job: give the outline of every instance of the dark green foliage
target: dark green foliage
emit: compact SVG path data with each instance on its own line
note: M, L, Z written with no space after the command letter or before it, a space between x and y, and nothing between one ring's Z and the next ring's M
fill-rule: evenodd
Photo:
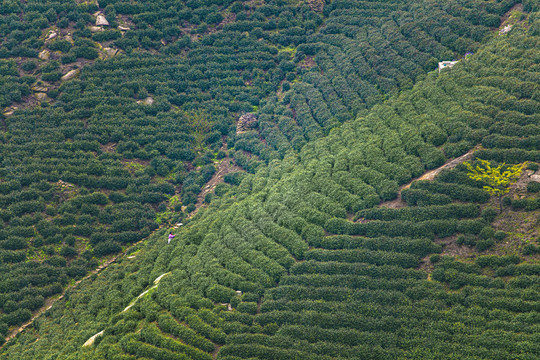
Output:
M529 211L533 211L540 208L540 196L534 197L521 199L517 199L511 200L511 205L513 209L523 209Z
M73 257L76 255L77 255L77 251L72 247L68 246L63 246L60 251L59 253L60 255L68 258Z
M470 202L476 202L483 203L489 201L489 194L483 190L459 184L450 184L434 181L416 181L411 185L411 189L421 189L436 193L443 194L448 196L455 200Z
M97 244L94 248L94 254L99 257L104 256L111 254L116 253L121 250L121 247L116 242L112 241L104 241L106 242L101 242Z
M414 189L409 188L402 191L401 195L403 200L406 201L408 206L421 206L440 205L449 204L452 200L449 196L442 194L434 194L426 190Z
M210 341L199 335L191 329L185 326L178 323L173 317L168 314L161 314L158 319L158 324L161 329L166 332L172 334L180 339L187 344L195 347L207 352L210 352L214 350L214 345Z
M237 305L236 310L243 313L253 314L252 315L256 314L257 310L257 303L253 302L241 302L241 303Z
M491 255L487 256L480 256L476 258L475 263L482 267L493 267L491 268L499 267L503 267L512 264L519 264L521 260L518 256L513 255L509 256L500 256Z
M474 236L461 234L460 236L459 234L456 240L456 241L458 245L462 245L475 246L477 242L477 238Z
M211 299L216 302L228 302L231 298L231 297L235 296L235 291L229 288L219 285L214 285L207 289L206 293L207 297Z
M534 171L538 171L540 167L540 165L536 163L531 162L527 164L527 169L530 170Z
M524 246L522 250L523 255L534 255L540 253L540 246L533 244L528 244Z
M397 210L381 208L363 210L357 213L357 216L367 219L388 221L395 220L423 221L431 219L470 218L478 217L479 213L479 206L472 204L467 205L453 204L448 205L413 208L405 208Z
M540 182L532 181L527 184L527 191L531 193L536 193L540 192Z
M245 173L241 172L231 172L233 173L229 173L224 176L224 182L233 185L239 185L242 179L245 175Z
M55 357L122 359L147 358L210 358L216 344L222 345L217 356L224 359L469 358L488 359L537 358L538 265L514 258L479 258L475 264L435 255L457 235L457 243L486 250L505 235L488 226L495 214L478 206L490 200L479 184L471 182L461 166L442 172L435 181L419 181L400 194L409 206L399 209L374 208L382 201L396 199L400 186L482 142L484 149L476 153L494 159L512 161L538 158L537 27L535 13L505 36L489 36L515 1L328 1L316 12L306 2L158 1L151 2L104 0L98 5L85 3L5 2L1 8L1 76L0 106L23 102L36 80L51 81L48 107L21 109L3 118L0 194L0 259L0 272L10 277L0 280L0 324L15 325L74 278L98 264L88 249L80 257L72 252L89 243L95 256L114 254L157 229L156 212L166 225L169 207L192 213L206 184L216 173L214 154L226 143L231 161L245 170L232 173L215 190L216 198L181 228L173 245L164 247L165 230L158 230L132 258L120 257L113 265L72 291L5 350L18 358ZM37 70L18 68L45 47L57 48L65 65L78 59L83 68L78 78L60 83L57 52ZM75 29L73 45L42 40L46 28L57 25L61 29ZM103 11L111 23L110 30L92 34L88 28L97 10ZM257 122L247 132L236 134L236 123L243 112L256 114ZM436 62L460 57L466 50L477 53L438 75ZM156 276L171 273L126 313L121 310L151 286ZM123 50L117 57L94 61L102 50L95 43ZM192 110L199 110L209 121L202 135L197 133ZM80 347L82 341L103 328L106 334L90 349ZM517 208L535 209L537 198L513 201ZM132 28L122 34L115 28L126 20ZM538 247L531 243L523 252L533 256ZM435 264L430 279L423 269ZM354 212L364 219L353 223Z
M486 222L490 223L494 220L498 213L499 212L495 209L490 207L486 207L488 208L483 209L481 215L484 220L486 220Z
M50 50L55 51L60 51L66 53L70 50L72 46L70 42L65 40L57 40L48 44L47 46Z
M489 249L493 247L494 243L494 241L492 238L491 238L479 240L476 242L476 246L477 250L481 252Z
M183 343L169 338L162 335L159 330L154 324L143 329L140 334L140 339L146 343L165 349L169 350L174 353L179 355L184 354L188 356L184 358L199 360L209 360L213 358L210 355L200 350L184 344ZM181 356L178 358L182 358Z

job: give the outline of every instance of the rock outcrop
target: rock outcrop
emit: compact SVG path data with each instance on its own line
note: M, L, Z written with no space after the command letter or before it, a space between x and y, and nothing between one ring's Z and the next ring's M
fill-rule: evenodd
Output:
M506 26L499 30L499 35L502 35L507 33L512 29L512 25L506 25Z
M35 92L46 92L48 91L48 87L39 82L37 83L31 87L31 90Z
M9 107L4 110L3 114L4 116L8 116L13 115L14 111L18 109L18 107L14 106L10 107Z
M44 60L48 60L50 57L50 51L46 49L42 51L38 54L39 59Z
M238 134L244 132L245 132L256 127L258 123L258 121L257 117L253 114L249 113L246 113L241 116L240 117L237 122L236 133Z
M50 31L48 35L46 40L51 40L57 37L58 35L59 34L55 31Z
M143 100L139 100L138 99L137 104L152 105L154 103L154 99L151 97L149 96Z
M63 81L66 81L72 79L77 76L80 72L80 69L73 69L75 70L71 70L61 77L62 82Z
M99 56L101 59L110 58L116 56L119 52L119 50L115 48L105 47L104 47L99 55Z
M36 92L35 94L34 92L34 96L39 102L43 102L47 100L47 94L44 92Z
M110 25L106 18L103 15L99 14L101 15L97 15L96 22L96 26L108 26Z

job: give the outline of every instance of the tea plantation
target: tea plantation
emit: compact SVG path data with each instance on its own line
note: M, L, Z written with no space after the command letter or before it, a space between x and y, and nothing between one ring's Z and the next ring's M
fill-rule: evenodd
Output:
M18 2L5 0L0 7L0 102L6 109L0 117L0 335L11 337L0 349L0 358L15 359L540 359L539 177L540 151L540 8L536 1L280 1L182 1ZM487 184L471 180L463 163L444 169L433 180L414 180L469 151L472 164L481 159L512 165L527 163L520 179L500 205L482 187ZM84 277L101 263L122 254L99 274ZM436 71L439 60L459 60L451 69ZM16 336L18 328L40 310L41 315ZM241 124L244 114L254 114L255 124ZM167 245L168 231L177 223L174 240ZM109 25L94 26L98 17L107 18ZM226 165L243 170L222 175ZM61 77L76 69L74 78Z

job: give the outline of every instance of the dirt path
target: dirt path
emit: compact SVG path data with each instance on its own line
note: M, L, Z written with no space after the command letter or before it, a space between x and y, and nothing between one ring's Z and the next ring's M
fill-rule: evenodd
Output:
M218 184L224 182L224 176L229 173L237 171L243 171L242 168L234 164L228 154L227 156L220 161L217 165L217 169L215 173L212 177L204 187L198 196L198 200L196 205L196 209L190 214L190 218L193 217L204 204L204 202L206 195L214 191L214 190ZM226 152L227 150L227 144L224 138L223 144L220 150Z
M49 298L45 300L45 304L39 309L33 313L32 317L26 322L17 328L13 330L9 333L5 339L4 345L6 344L34 322L36 318L37 318L52 307L56 302L64 298L66 292L71 289L75 288L83 281L89 279L93 275L98 273L113 263L119 258L125 255L134 247L138 245L144 241L149 238L146 238L135 243L130 246L123 252L106 261L95 269L88 273L86 276L65 288L59 297L53 298ZM149 237L157 231L159 231L161 227L154 231ZM2 345L0 349L4 346Z
M394 200L382 202L379 206L389 208L401 208L407 206L405 202L401 199L401 191L410 187L413 182L420 180L427 180L431 181L442 171L446 169L451 169L464 162L472 158L472 154L481 148L477 146L465 154L458 157L447 162L443 165L438 168L428 171L418 178L412 180L407 184L400 187L398 193L398 197Z
M167 227L170 225L164 224L157 229L145 239L131 245L123 252L106 261L101 265L87 274L85 277L66 287L59 297L46 299L44 305L39 309L33 313L31 319L9 333L5 339L7 343L35 321L35 319L51 308L58 301L63 299L67 290L75 288L84 280L88 279L93 275L98 273L113 263L119 258L127 254L129 250L143 242L163 227ZM212 192L218 184L223 182L224 175L234 171L241 171L242 169L238 166L231 163L231 159L227 155L217 166L217 171L206 185L198 196L198 201L196 205L196 210L190 215L193 216L204 204L204 199L207 194ZM227 145L224 139L222 149L220 150L227 151Z

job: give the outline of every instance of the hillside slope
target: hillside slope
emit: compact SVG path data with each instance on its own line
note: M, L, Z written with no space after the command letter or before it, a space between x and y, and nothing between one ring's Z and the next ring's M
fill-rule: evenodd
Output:
M305 144L325 136L345 122L367 114L370 108L418 81L435 68L438 60L460 59L466 52L474 51L495 32L503 16L519 1L422 1L266 1L130 1L112 0L82 2L73 0L16 2L5 0L0 8L0 118L0 272L8 275L0 280L0 333L1 337L32 317L33 313L71 284L160 227L189 218L199 204L220 200L228 185L201 199L203 191L218 169L220 161L230 160L250 174L274 161L298 154ZM396 184L421 173L424 166L435 167L445 159L438 149L448 132L440 118L423 127L406 155L398 150L393 156L406 170L374 191L369 187L353 190L353 195L363 197L363 204L348 205L350 212L394 196ZM479 140L468 135L444 147L445 156L456 156ZM237 185L245 174L240 171L223 178L230 184ZM507 18L528 24L527 14ZM249 124L240 120L244 112L252 115ZM526 2L524 9L528 12L534 2ZM474 134L463 124L463 133Z
M48 358L67 359L101 358L112 359L154 358L203 359L282 359L295 358L324 359L368 358L379 359L533 359L538 357L539 268L537 239L526 247L519 243L504 250L497 241L519 241L519 235L494 231L501 220L480 185L468 179L462 166L443 172L433 181L416 182L402 196L409 206L398 210L374 207L382 201L394 199L400 186L481 143L482 147L473 157L511 163L540 162L537 138L540 133L538 63L540 27L536 13L531 13L526 24L516 25L508 35L495 35L472 56L462 60L449 71L429 73L423 81L329 132L328 136L310 141L297 154L290 152L281 160L275 159L244 178L238 187L216 191L216 199L179 231L172 245L166 245L165 231L157 232L131 259L127 257L70 293L25 333L1 350L8 359ZM507 200L515 211L536 211L539 199L530 193L525 200ZM476 248L468 258L457 257L446 250L449 245ZM92 346L82 346L90 337L104 330ZM432 266L430 275L421 266L427 262ZM166 273L156 287L152 282ZM153 289L133 303L144 290ZM355 215L364 221L350 221Z

